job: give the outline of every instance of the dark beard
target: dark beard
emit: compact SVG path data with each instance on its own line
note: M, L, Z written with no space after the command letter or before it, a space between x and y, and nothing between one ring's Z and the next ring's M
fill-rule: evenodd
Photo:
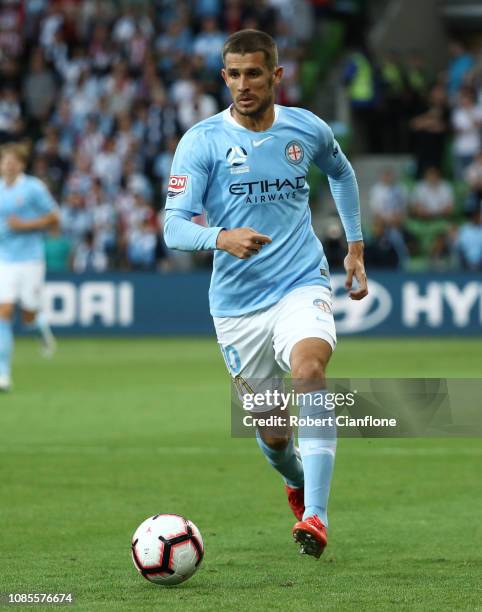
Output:
M238 108L238 107L234 101L234 107L236 111L239 115L249 117L253 119L260 119L273 103L273 97L270 97L263 100L258 108L254 110L250 111L244 111Z

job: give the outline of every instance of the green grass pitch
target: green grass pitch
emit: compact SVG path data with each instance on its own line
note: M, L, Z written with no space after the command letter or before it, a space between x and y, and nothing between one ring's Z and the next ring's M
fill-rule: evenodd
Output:
M34 341L19 340L15 356L15 392L0 397L0 497L1 553L0 591L75 592L77 610L189 610L420 610L481 610L481 573L482 444L479 439L345 440L340 441L330 506L330 543L320 562L299 555L290 532L294 520L289 511L279 477L269 468L253 440L230 439L228 378L214 339L130 340L61 340L58 355L50 362L40 359ZM329 373L333 376L425 376L480 377L481 340L391 340L341 339ZM164 588L149 584L136 573L130 558L130 537L141 520L161 511L185 514L199 526L204 537L207 554L199 572L180 587Z

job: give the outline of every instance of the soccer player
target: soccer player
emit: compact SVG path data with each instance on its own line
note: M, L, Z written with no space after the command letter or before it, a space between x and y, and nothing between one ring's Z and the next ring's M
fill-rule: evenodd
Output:
M283 68L278 66L277 49L271 37L261 31L243 30L230 36L224 44L222 76L232 96L232 105L224 111L195 125L181 139L173 161L166 205L165 239L168 247L183 250L215 250L210 295L210 306L219 343L231 375L247 387L257 381L274 381L290 371L304 397L299 413L316 418L327 414L322 405L326 391L325 372L336 342L328 267L322 246L311 227L307 173L312 160L327 175L348 242L348 253L345 259L347 289L352 300L362 299L367 293L357 183L351 166L336 142L329 126L308 110L279 106L274 103L275 89L282 77ZM327 505L336 447L336 432L333 427L320 432L299 433L299 451L287 426L278 431L257 427L257 441L268 461L283 476L290 505L297 519L292 532L303 553L319 557L327 543ZM190 220L204 210L208 213L209 227L201 227ZM355 277L359 285L351 286Z
M60 223L57 206L45 185L35 177L24 174L27 152L23 144L7 144L0 149L0 339L0 391L8 391L11 387L11 360L13 348L12 320L16 303L21 305L23 322L29 329L38 331L41 336L44 354L49 355L55 350L55 341L51 331L40 311L42 289L45 273L43 231Z

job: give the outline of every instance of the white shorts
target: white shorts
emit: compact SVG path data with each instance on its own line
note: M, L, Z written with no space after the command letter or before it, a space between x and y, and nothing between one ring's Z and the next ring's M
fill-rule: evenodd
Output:
M35 261L33 262L0 262L0 304L14 304L19 303L22 309L34 312L40 310L42 298L42 293L45 275L45 266L44 262Z
M246 381L253 380L259 382L255 391L272 387L269 385L263 386L262 381L279 380L283 378L283 374L291 369L290 360L291 352L295 344L306 338L320 338L329 343L334 351L336 344L336 332L332 309L332 298L330 289L321 286L304 286L296 289L287 294L277 303L265 309L236 317L213 317L218 341L230 374L234 378L239 376Z

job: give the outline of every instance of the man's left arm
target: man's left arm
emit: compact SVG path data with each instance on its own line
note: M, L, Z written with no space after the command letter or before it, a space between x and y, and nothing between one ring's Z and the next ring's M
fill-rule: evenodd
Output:
M43 231L49 229L58 228L60 224L60 218L58 206L45 185L39 181L35 186L32 196L34 200L34 205L39 214L35 218L29 219L22 219L14 215L9 217L8 223L11 230L22 232L39 231Z
M356 178L352 167L336 141L330 128L324 130L324 142L320 145L320 150L314 161L319 168L327 174L331 192L335 202L337 210L343 225L348 245L348 252L343 263L347 274L345 285L351 299L360 300L368 294L367 281L364 264L364 246L361 226L359 193ZM358 281L358 288L353 289L353 276Z
M40 231L58 227L60 222L59 219L59 215L57 211L52 212L30 220L23 220L15 216L10 216L8 222L10 229L21 232Z

